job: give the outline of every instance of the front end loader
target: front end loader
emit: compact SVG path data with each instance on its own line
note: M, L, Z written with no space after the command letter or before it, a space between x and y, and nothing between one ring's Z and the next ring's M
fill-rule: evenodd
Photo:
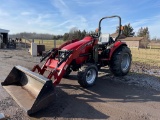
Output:
M15 66L11 71L5 80L1 83L4 88L23 109L30 115L39 111L50 105L50 104L54 99L55 88L60 82L63 77L68 77L72 71L78 71L77 73L78 83L83 87L90 87L94 85L98 76L98 71L101 67L105 66L109 66L112 73L116 76L124 76L129 72L132 58L130 49L127 47L126 43L119 41L118 38L122 30L121 19L120 17L115 15L116 16L103 17L99 22L98 29L96 33L83 38L82 40L77 40L79 39L69 41L65 43L58 48L54 48L48 52L45 56L42 57L41 62L45 61L43 65L35 65L32 70L28 70L28 69L21 66ZM101 34L101 24L102 20L109 18L119 18L119 29L118 36L114 39L108 34ZM47 71L50 73L44 78L44 73Z

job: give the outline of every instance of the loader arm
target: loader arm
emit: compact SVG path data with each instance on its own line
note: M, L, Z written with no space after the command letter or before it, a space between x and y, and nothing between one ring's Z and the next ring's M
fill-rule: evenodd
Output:
M64 47L65 46L72 43L79 41L78 39L76 39L68 41L63 44L58 48L54 48L48 51L48 52L45 56L40 59L40 62L44 61L46 59L47 57L47 59L43 65L42 66L41 68L38 64L33 67L32 70L34 72L37 70L39 74L43 75L46 70L47 69L46 64L50 59L55 59L56 54L57 56L57 51Z

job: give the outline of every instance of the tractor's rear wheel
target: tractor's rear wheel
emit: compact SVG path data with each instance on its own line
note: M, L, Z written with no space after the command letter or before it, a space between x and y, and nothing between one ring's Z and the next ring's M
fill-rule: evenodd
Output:
M98 74L98 69L96 65L92 64L86 64L82 66L79 71L77 76L78 78L78 82L81 86L86 88L89 87L93 86L95 84Z
M110 62L110 65L109 66L112 73L116 76L123 76L127 74L129 72L131 64L132 58L131 52L129 48L127 46L123 46L119 48L118 48L115 53L114 53Z

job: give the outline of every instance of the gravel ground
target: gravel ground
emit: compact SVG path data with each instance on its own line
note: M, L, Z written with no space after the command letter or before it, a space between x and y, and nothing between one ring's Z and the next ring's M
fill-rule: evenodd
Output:
M56 96L55 100L47 109L43 110L36 114L31 117L27 116L23 109L19 107L16 103L6 91L0 85L0 112L10 116L10 120L35 120L39 119L42 120L46 120L59 119L57 120L66 119L96 119L125 120L158 120L160 117L159 110L160 112L160 71L158 67L149 66L144 64L137 63L133 63L131 67L131 73L124 77L119 78L114 76L110 74L108 68L102 68L99 72L99 77L96 83L96 85L88 89L85 89L79 86L75 72L71 73L70 77L67 79L62 79L60 85L56 87ZM30 69L39 62L39 57L34 57L30 56L26 50L6 50L0 49L0 82L4 81L7 76L11 70L14 65L20 65Z

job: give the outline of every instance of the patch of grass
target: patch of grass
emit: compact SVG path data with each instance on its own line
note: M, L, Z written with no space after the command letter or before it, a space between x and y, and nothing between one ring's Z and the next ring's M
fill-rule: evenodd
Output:
M34 42L38 44L42 44L45 45L46 50L50 50L50 49L54 48L54 40L41 40L35 39ZM62 40L56 40L56 47L58 47L64 43L64 41Z
M149 46L148 44L147 48L150 49L160 49L160 45L153 45Z
M160 68L160 49L141 49L131 48L132 57L132 61L135 62L139 62L154 66L159 66Z
M51 49L54 48L54 40L45 40L35 39L34 42L35 43L38 45L40 44L41 45L45 45L45 47L46 51ZM58 47L64 43L64 41L62 40L56 40L56 47ZM21 39L23 40L21 41L25 43L25 39ZM30 42L26 40L26 43L30 43Z

